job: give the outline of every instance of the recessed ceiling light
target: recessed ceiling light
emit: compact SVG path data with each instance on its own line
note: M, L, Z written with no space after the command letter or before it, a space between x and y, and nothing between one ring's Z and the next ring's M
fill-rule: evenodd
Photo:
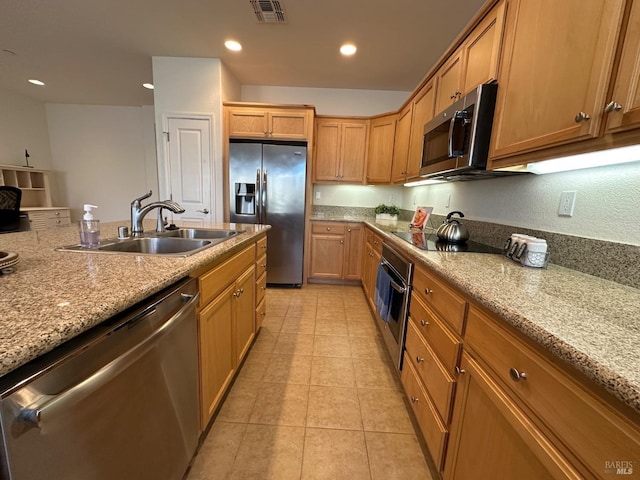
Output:
M239 42L231 40L227 40L224 44L226 48L232 51L238 51L242 50L242 46Z
M29 79L28 82L34 84L34 85L43 86L45 85L45 83L39 80L35 79Z
M147 89L153 90L154 89L154 85L150 83L143 83L142 86Z
M357 49L355 45L351 44L343 44L340 48L340 52L341 54L346 56L350 56L356 53Z

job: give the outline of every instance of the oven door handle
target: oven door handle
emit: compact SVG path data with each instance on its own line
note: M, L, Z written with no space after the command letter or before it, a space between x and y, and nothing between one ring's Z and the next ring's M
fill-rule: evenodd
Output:
M380 262L380 265L384 268L387 273L391 273L397 275L397 273L393 266L383 258ZM403 286L391 279L390 284L396 291L402 294L406 293L406 287Z
M398 292L402 294L403 294L406 292L406 288L399 285L395 282L392 279L390 282L391 287Z

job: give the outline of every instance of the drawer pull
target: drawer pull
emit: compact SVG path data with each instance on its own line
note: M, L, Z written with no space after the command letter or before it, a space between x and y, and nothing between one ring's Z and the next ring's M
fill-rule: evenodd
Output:
M455 372L457 375L461 375L466 373L466 370L462 369L458 366L455 367Z
M429 325L429 322L425 320L421 320L420 322L421 326L425 327Z
M331 230L331 227L326 227L326 230L329 231Z
M412 403L417 403L419 400L419 398L414 396L411 396L410 399Z
M419 363L424 362L424 358L419 356L416 356L416 362Z
M433 290L429 289L430 288L425 288L424 293L427 295L431 294L432 292L433 294Z
M514 382L518 382L521 380L525 380L527 379L527 375L525 372L521 372L514 368L510 368L509 373L511 378Z

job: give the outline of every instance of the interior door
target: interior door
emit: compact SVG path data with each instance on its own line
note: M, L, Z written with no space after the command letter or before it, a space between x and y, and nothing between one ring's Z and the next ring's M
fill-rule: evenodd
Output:
M211 121L207 118L196 118L168 117L169 182L172 199L177 202L185 209L184 213L174 217L186 226L204 226L205 222L213 221L213 202L211 194L212 172L212 160ZM166 216L173 215L169 212L162 213Z

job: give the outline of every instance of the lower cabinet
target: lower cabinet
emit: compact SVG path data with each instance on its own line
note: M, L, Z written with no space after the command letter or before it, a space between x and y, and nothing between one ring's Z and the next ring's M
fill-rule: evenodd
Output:
M38 209L26 208L21 210L27 213L30 224L30 228L33 230L40 230L63 226L68 226L71 224L70 217L70 210L66 208L46 208Z
M359 223L327 222L321 222L313 221L311 228L310 259L310 272L309 277L315 279L346 280L361 280L361 261L363 225Z
M374 300L377 271L381 257L382 243L382 239L369 228L365 228L364 233L362 256L362 282L365 293L372 308L375 309L375 304Z

